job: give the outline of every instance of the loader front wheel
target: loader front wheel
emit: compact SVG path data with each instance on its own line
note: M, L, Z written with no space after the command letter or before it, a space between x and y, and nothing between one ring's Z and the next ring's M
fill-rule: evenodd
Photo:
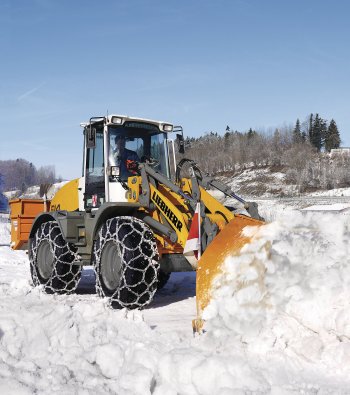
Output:
M94 253L96 277L96 286L98 294L102 297L108 297L110 303L113 308L117 308L138 309L142 308L151 302L157 289L157 282L159 267L157 246L152 232L148 226L142 221L133 217L116 217L108 220L101 228L94 246Z
M59 294L70 293L76 289L81 275L81 266L73 264L76 257L74 247L66 242L63 237L59 226L56 221L49 221L41 225L36 232L34 238L30 239L29 248L29 256L32 281L35 286L42 285L47 293L61 293Z

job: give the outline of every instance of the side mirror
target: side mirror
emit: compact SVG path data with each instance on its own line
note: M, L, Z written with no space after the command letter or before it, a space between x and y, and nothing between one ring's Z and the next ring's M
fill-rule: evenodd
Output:
M90 126L87 130L86 139L86 144L87 148L95 148L96 144L96 129L91 127L91 124Z
M184 139L182 134L177 134L176 137L176 139L178 150L180 154L184 154L185 152Z

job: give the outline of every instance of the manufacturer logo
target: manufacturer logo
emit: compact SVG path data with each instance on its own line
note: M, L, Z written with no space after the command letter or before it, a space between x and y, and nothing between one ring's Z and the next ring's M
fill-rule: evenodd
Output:
M156 192L157 191L154 191L152 196L152 200L160 209L163 213L173 224L180 232L184 224L177 218L177 217L170 209Z

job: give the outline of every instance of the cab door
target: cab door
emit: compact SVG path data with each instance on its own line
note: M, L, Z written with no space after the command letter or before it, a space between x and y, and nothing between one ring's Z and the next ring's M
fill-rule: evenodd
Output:
M86 153L85 168L85 182L84 205L84 209L92 209L100 207L106 201L105 194L104 148L103 129L103 124L95 126L89 126L85 128Z

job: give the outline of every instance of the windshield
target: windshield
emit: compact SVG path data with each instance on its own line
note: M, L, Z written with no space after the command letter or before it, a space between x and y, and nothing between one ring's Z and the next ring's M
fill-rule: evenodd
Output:
M119 178L125 180L136 173L129 169L133 162L144 162L148 163L157 171L169 177L169 171L166 141L166 134L159 131L158 126L142 123L128 122L121 126L109 127L109 165L119 167Z

